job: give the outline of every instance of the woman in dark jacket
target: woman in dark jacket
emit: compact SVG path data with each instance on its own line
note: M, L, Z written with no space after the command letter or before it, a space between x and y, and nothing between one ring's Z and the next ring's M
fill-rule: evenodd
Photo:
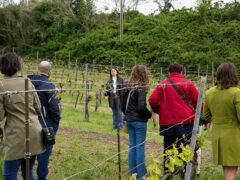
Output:
M130 79L127 83L127 89L122 91L121 99L122 101L122 110L125 115L125 118L127 122L127 127L129 134L129 163L130 175L137 173L137 179L142 179L147 173L145 165L145 144L147 128L147 122L150 117L151 119L151 112L147 109L146 98L146 94L149 90L149 72L145 66L141 65L138 65L133 67Z
M124 83L124 80L120 77L117 69L113 67L110 71L110 78L108 82L107 83L107 91L105 92L105 96L108 96L109 106L110 107L112 108L113 116L113 129L117 129L117 116L116 101L115 99L116 93L120 93L118 91L119 88L120 90ZM119 103L119 127L121 131L123 128L123 118L120 103L120 101L118 101Z

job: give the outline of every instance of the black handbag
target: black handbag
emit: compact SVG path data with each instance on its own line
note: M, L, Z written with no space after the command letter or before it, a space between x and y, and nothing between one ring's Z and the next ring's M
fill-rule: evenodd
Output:
M52 127L48 127L45 120L43 115L40 109L40 114L42 118L42 120L45 126L45 128L42 128L43 144L43 145L47 146L54 145L55 143L55 136L54 129ZM43 108L45 108L44 105Z
M55 136L54 131L52 127L45 127L47 128L43 128L42 131L43 139L43 143L45 146L54 145L55 143Z
M168 80L172 86L179 95L183 101L187 104L190 109L194 111L195 114L195 110L186 98L180 91L169 77ZM202 112L200 114L199 124L202 125L204 124L204 120Z

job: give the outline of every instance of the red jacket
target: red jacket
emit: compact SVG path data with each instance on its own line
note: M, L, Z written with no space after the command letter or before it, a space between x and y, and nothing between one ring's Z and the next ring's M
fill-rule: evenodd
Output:
M159 114L159 125L166 125L181 124L179 123L186 124L193 124L195 113L187 105L181 98L179 94L177 94L177 93L168 80L163 81L159 84L161 85L156 87L149 99L149 102L153 111ZM198 92L193 83L189 80L185 78L181 75L181 74L173 72L175 73L171 73L169 77L177 87L180 91L187 99L190 103L194 109L196 109L198 98Z

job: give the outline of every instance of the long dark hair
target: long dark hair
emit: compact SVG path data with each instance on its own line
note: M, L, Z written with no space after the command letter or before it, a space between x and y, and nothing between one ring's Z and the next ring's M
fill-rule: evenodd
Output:
M118 68L112 67L110 70L110 79L112 79L112 74L111 73L112 69L116 70L117 74L117 79L120 79L121 78L117 69Z
M237 87L239 79L238 81L237 71L234 65L235 64L229 63L223 63L218 67L216 75L217 80L215 84L218 87L222 89L227 89L231 87Z
M140 86L144 86L145 87L145 91L148 92L150 90L149 83L149 77L150 73L147 67L143 65L137 65L132 68L131 76L128 81L128 87Z

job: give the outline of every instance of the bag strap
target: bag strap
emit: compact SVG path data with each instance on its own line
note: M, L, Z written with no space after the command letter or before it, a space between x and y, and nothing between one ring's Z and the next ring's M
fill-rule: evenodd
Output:
M181 98L187 105L189 108L195 112L194 108L192 106L186 98L180 91L169 77L168 80L172 86Z
M134 88L132 89L131 90L128 95L126 106L125 113L126 114L129 102L131 93L133 92Z
M47 129L48 134L49 132L48 127L43 115L44 114L42 114L40 105L37 103L38 107L40 110L40 111L39 111L42 118L42 120L44 124ZM33 91L33 95L34 99L36 98L35 95L36 95Z

